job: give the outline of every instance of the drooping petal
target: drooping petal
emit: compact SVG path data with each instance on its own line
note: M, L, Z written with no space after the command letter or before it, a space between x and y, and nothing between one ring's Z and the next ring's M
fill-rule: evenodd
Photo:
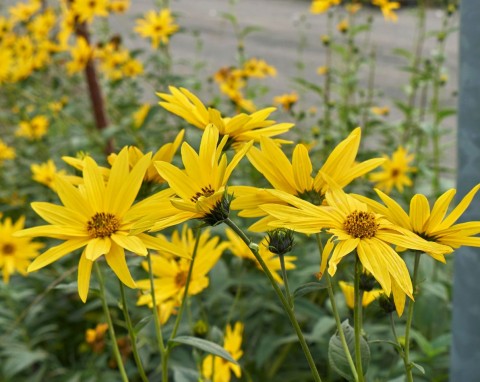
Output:
M123 248L117 245L113 244L110 250L105 256L107 263L117 276L123 284L131 288L136 288L136 284L131 275L126 262L125 253Z
M115 243L124 248L136 254L144 256L148 254L148 251L143 242L136 236L130 236L118 234L112 234L111 238Z
M87 260L85 250L81 256L78 267L78 290L81 300L85 303L87 299L89 288L91 275L91 271L93 263L93 261Z
M109 237L102 238L94 238L89 241L85 250L85 254L87 259L91 261L95 261L97 259L101 256L109 252L111 247L111 241Z
M80 238L78 239L71 239L57 246L53 247L49 249L38 257L32 262L28 268L27 272L32 272L44 267L66 255L87 244L88 240L87 238Z

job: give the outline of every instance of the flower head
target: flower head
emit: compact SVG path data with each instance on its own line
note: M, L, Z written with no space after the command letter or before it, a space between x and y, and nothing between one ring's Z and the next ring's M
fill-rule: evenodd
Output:
M370 174L370 180L375 182L375 187L380 189L388 193L390 193L394 187L400 192L403 192L405 186L411 186L412 182L408 175L409 174L417 171L416 167L410 166L410 164L414 159L414 154L408 154L407 150L400 146L393 154L391 158L384 156L386 160L382 167L382 171L380 171Z
M3 164L4 159L5 160L9 160L14 159L16 155L15 150L13 147L9 146L1 139L0 140L0 165Z
M372 0L372 4L377 6L380 7L385 20L390 21L396 22L398 20L398 16L392 11L399 8L400 8L400 3L395 1L385 0Z
M100 323L93 329L87 329L85 333L85 342L89 345L93 352L98 354L102 353L106 345L105 336L108 329L108 323Z
M313 1L310 8L310 12L314 14L323 13L327 11L330 7L340 4L341 0L313 0Z
M230 382L232 372L237 378L241 378L241 370L240 366L227 361L219 357L211 355L207 355L202 363L202 375L213 382ZM231 324L227 325L223 348L231 355L234 360L238 360L242 357L243 353L241 349L244 326L241 322L236 322L232 330Z
M70 53L72 57L71 61L67 62L66 67L67 67L67 71L70 75L82 71L86 67L88 63L92 58L94 53L94 49L90 46L88 42L85 38L80 36L81 37L77 37L76 45L70 49Z
M108 16L108 0L73 0L72 7L73 12L80 22L86 22L91 23L95 16L105 17Z
M290 93L288 93L277 96L273 99L274 103L282 106L285 111L290 111L294 104L298 102L298 94L294 92Z
M24 121L20 122L19 129L16 134L19 136L25 137L31 140L37 140L41 138L46 134L48 130L49 122L47 118L42 115L37 115L32 120L28 121Z
M94 261L104 255L107 263L122 282L133 289L136 285L127 267L125 250L143 256L147 254L147 248L156 248L157 241L152 237L142 233L131 234L130 230L135 221L137 206L132 206L139 190L145 173L150 163L150 155L146 155L129 171L128 150L123 148L112 167L107 183L104 179L97 163L90 157L84 157L83 176L83 184L77 188L60 176L55 178L55 188L63 205L40 202L32 203L32 209L50 224L30 228L17 232L18 237L35 237L40 236L54 238L65 241L51 248L36 258L28 268L29 272L38 270L80 248L84 248L79 261L78 280L78 291L82 301L86 301L89 288L91 270Z
M163 9L159 12L149 11L145 14L143 19L136 19L137 25L134 30L143 37L146 38L151 38L152 42L152 47L156 49L160 43L164 44L168 44L169 37L173 34L178 31L179 27L175 22L174 18L173 18L169 9Z
M32 179L40 183L45 185L50 188L54 189L54 182L55 176L65 175L65 171L61 170L57 171L55 164L50 158L47 162L39 164L32 164L31 167L32 175Z
M14 237L14 233L24 229L25 217L21 216L14 224L10 218L6 218L0 225L0 269L2 269L3 281L8 284L11 275L17 272L25 276L27 273L27 269L32 259L38 255L39 251L45 244L34 242L27 238Z

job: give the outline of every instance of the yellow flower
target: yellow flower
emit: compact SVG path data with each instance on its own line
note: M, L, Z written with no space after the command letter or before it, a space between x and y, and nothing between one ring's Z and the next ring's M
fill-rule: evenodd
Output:
M387 295L393 293L395 297L399 295L406 295L412 298L412 285L409 273L404 261L393 249L390 243L401 247L436 253L450 253L450 248L435 243L429 242L415 235L406 233L404 229L392 223L382 215L372 212L368 205L347 194L332 182L326 194L326 200L327 206L317 206L285 193L278 191L270 191L292 206L281 206L273 204L262 205L261 208L276 219L270 225L288 228L298 232L309 234L319 233L324 227L331 236L322 255L322 263L320 269L320 277L326 266L326 258L332 253L328 263L328 271L331 276L335 274L339 263L345 256L355 251L364 268L377 280ZM397 306L400 315L403 310L403 306Z
M145 173L150 163L150 155L145 155L130 172L128 164L128 150L124 149L120 153L111 169L109 179L105 182L97 163L88 156L84 158L83 181L82 187L77 188L61 177L55 178L55 188L64 206L41 202L32 203L32 209L50 224L26 229L16 234L21 237L48 237L64 240L64 242L49 249L34 260L28 269L30 273L46 266L72 252L84 247L79 263L78 274L78 289L81 300L85 302L87 298L93 262L104 254L107 263L121 281L130 288L137 287L129 272L125 256L125 249L143 257L147 254L147 248L157 249L157 242L155 238L142 233L132 234L130 230L135 222L136 206L132 206L139 190Z
M154 182L159 184L166 181L159 174L155 167L155 162L159 161L170 162L172 161L174 156L184 137L184 130L181 130L177 135L174 141L163 145L153 156L151 160L151 163L145 174L144 181L149 182ZM132 169L144 155L136 146L128 146L129 154L129 165ZM108 161L112 166L116 159L117 154L109 154Z
M29 20L31 16L37 12L41 7L41 1L37 0L31 0L26 3L19 2L14 6L9 7L9 12L11 16L11 21L16 24L18 22L25 22Z
M317 68L317 74L321 76L327 74L329 70L330 69L326 66L321 66Z
M62 171L57 171L54 161L50 159L47 162L39 164L32 164L31 167L32 175L33 173L32 179L39 183L43 184L52 189L55 190L54 185L54 180L56 175L64 175L66 171L60 170Z
M105 334L108 329L108 323L100 323L93 329L87 329L85 333L85 341L91 348L94 353L102 353L104 349L106 344L105 339Z
M258 269L262 269L260 265L253 254L252 254L250 249L231 229L227 228L225 231L228 238L228 249L236 256L254 261ZM283 279L277 272L281 271L281 266L279 256L268 250L268 243L267 239L263 239L259 245L259 254L262 258L271 272L273 277L279 284L283 284ZM297 258L294 256L284 256L286 270L296 269L294 262Z
M357 13L362 7L362 4L360 3L350 3L352 4L347 4L345 5L345 9L346 9L348 13L353 14Z
M276 104L281 105L284 109L286 111L290 111L293 105L298 102L298 95L295 91L291 93L283 94L279 96L274 97L273 102Z
M347 19L343 19L338 23L336 27L338 31L342 33L346 33L348 31L349 27L349 23Z
M241 378L241 370L240 366L227 361L219 357L211 355L207 355L203 361L202 366L202 375L213 382L230 382L232 372L237 378ZM244 326L241 322L236 322L232 331L230 324L227 325L223 347L232 357L236 361L242 357L243 353L241 349Z
M25 137L31 140L37 140L41 138L46 134L48 130L49 122L47 118L43 115L39 115L34 117L31 121L24 121L20 122L19 129L16 133L17 136Z
M313 0L313 1L311 5L310 12L314 14L323 13L327 11L330 7L340 4L341 0Z
M124 64L122 68L121 68L123 75L123 76L133 78L143 73L144 69L143 65L140 61L133 58L129 58Z
M144 225L139 224L139 227L149 227L153 223L152 232L193 219L206 219L219 208L223 207L222 203L225 197L226 186L233 170L249 149L253 142L244 145L233 157L228 166L226 154L222 152L229 137L225 135L220 141L218 129L214 125L210 125L205 128L201 141L198 154L188 143L184 142L181 149L182 159L185 169L181 170L172 164L164 161L157 161L155 165L161 177L165 179L176 196L171 199L172 209L160 209L152 205L153 212L142 220Z
M195 235L191 229L184 224L181 235L177 230L173 234L170 242L163 236L159 236L158 255L151 256L156 301L162 318L165 323L183 298L189 269L195 246ZM211 237L209 230L204 230L199 238L196 256L191 276L188 292L190 296L196 295L209 286L209 279L207 274L215 265L228 245L227 243L220 243L220 238L216 236ZM147 293L141 295L138 300L137 305L146 305L153 306L150 279L145 279L137 282L138 287ZM142 262L143 268L148 271L148 262ZM182 257L176 261L173 256Z
M243 76L248 77L264 78L268 76L276 76L276 69L272 66L269 65L263 60L255 58L251 58L245 62L243 66L242 72Z
M211 108L207 109L201 101L193 94L186 89L182 88L169 87L171 94L161 93L156 93L163 101L158 103L164 108L174 114L179 116L189 123L203 130L210 124L214 124L217 128L222 136L228 135L230 138L229 144L235 145L253 140L258 142L261 136L267 136L272 137L286 132L294 126L292 123L281 123L277 124L273 120L266 120L276 108L266 108L249 115L242 113L231 118L223 117L218 110ZM282 143L288 142L283 140L276 141Z
M384 159L378 158L372 159L359 163L355 161L361 138L361 129L357 128L344 140L337 145L318 172L315 177L311 176L313 168L307 149L303 144L299 144L295 147L291 162L279 147L269 138L261 137L261 149L254 147L248 153L248 158L255 168L266 177L273 188L298 196L318 205L322 203L324 195L329 187L322 174L326 174L336 182L340 187L344 187L357 178L374 169L384 162ZM239 215L246 217L259 217L266 215L258 206L263 203L286 203L267 191L247 186L234 186L230 188L236 196L232 204L232 209L242 210ZM265 231L269 229L267 225L270 218L266 217L253 225L249 229L255 231Z
M400 3L398 2L386 0L372 0L372 4L377 6L380 7L385 20L396 22L398 19L397 15L392 11L400 7Z
M14 148L9 146L1 139L0 140L0 165L3 164L4 159L5 160L10 160L15 158L16 154L15 155L15 150Z
M38 15L34 18L28 23L27 27L36 40L42 40L47 39L50 32L55 25L56 21L56 18L54 10L48 7L43 13Z
M136 129L140 128L143 124L150 110L151 106L150 104L146 103L145 103L133 114L134 126Z
M408 154L406 148L405 150L401 145L393 154L391 158L384 156L386 160L382 166L382 171L380 171L370 174L369 179L373 182L375 182L375 187L380 189L388 193L390 193L394 187L400 192L402 193L404 189L404 186L411 187L412 182L408 175L409 174L417 171L416 167L409 166L414 159L414 154Z
M448 246L454 249L458 248L463 245L467 246L480 247L480 237L474 236L480 233L480 221L472 221L455 224L468 207L472 201L477 192L480 188L480 183L472 189L447 216L447 210L454 197L456 190L452 189L448 190L437 199L431 209L427 198L421 194L417 194L411 199L409 213L405 212L399 204L391 198L379 190L375 190L385 205L358 195L353 195L358 199L368 204L376 212L385 216L395 224L424 238L429 241ZM435 259L444 263L446 262L443 254L426 252Z
M108 16L108 0L73 0L71 7L72 10L77 17L80 22L86 22L91 23L95 16L106 17Z
M347 306L351 309L354 309L354 286L351 284L343 281L339 281L339 285L344 295ZM365 307L372 303L374 301L384 292L379 289L375 289L370 291L364 291L363 293L362 306Z
M373 107L371 108L371 112L376 115L382 116L386 116L389 115L390 111L390 108L387 106L383 106L385 107Z
M21 216L13 225L11 218L6 218L0 225L0 269L2 269L3 283L8 284L11 275L17 272L25 276L27 273L27 268L31 261L31 259L37 256L39 251L45 244L32 242L27 238L22 238L14 237L14 233L24 229L25 216Z
M122 14L126 12L130 6L130 0L110 0L108 4L108 9L110 12Z
M94 50L89 44L85 38L81 37L77 37L76 45L70 49L70 53L72 57L72 61L67 62L66 66L67 70L70 75L83 70L86 66L93 56Z
M151 38L153 48L157 48L161 42L163 44L168 44L169 36L177 32L179 28L171 14L169 9L162 9L159 13L152 10L147 12L144 16L144 19L136 19L137 25L134 30L144 38Z

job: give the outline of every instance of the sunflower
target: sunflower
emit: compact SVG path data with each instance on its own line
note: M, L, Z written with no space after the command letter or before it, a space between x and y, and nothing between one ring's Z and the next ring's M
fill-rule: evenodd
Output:
M3 279L4 284L8 284L11 275L16 271L23 275L27 275L27 269L32 259L38 255L39 251L45 245L41 243L32 242L27 238L19 238L14 236L14 233L24 229L25 217L21 216L14 224L10 218L6 218L0 225L0 269L2 269Z
M164 101L158 102L162 107L174 114L182 118L189 123L203 130L210 124L214 124L217 128L221 136L229 135L229 140L228 145L238 146L243 143L253 140L258 142L261 136L266 136L270 137L278 135L288 131L294 126L292 123L278 123L267 119L272 112L277 109L272 107L260 110L250 114L241 113L231 118L223 117L219 111L213 108L206 108L200 99L186 89L182 88L178 89L171 86L169 88L171 94L163 93L156 93ZM275 140L279 143L284 143L289 141L279 140Z
M452 250L464 245L467 246L480 247L480 237L473 236L480 233L480 221L472 221L455 224L469 206L476 194L480 188L480 183L474 187L470 191L451 212L447 216L447 211L456 193L456 189L451 189L447 191L438 198L431 209L427 198L421 194L417 194L411 199L409 213L403 210L401 206L394 200L384 193L379 190L375 190L385 205L359 195L353 195L358 199L366 203L376 212L385 216L395 224L424 238L429 241L451 247ZM435 259L445 263L445 258L443 254L425 251Z
M179 27L175 22L175 19L173 18L169 9L163 9L157 13L153 10L148 11L144 16L144 19L136 19L137 25L135 28L135 32L145 38L151 38L153 48L158 48L159 44L168 44L169 38L171 35L178 31Z
M391 158L385 156L385 162L382 166L382 171L372 173L369 177L371 181L375 183L375 187L380 189L388 193L390 193L394 187L400 192L402 193L405 186L409 187L412 186L412 182L408 175L409 173L413 173L417 171L417 168L409 165L414 159L414 154L408 154L407 150L400 146L393 154Z
M203 361L202 366L202 375L213 382L230 382L232 372L237 378L241 378L241 370L240 366L227 361L222 358L211 355L207 355ZM236 361L242 357L243 353L241 349L244 326L241 322L235 323L233 330L230 324L227 325L223 347L232 357Z
M248 259L255 262L257 268L262 269L255 257L252 253L250 248L240 238L234 231L229 228L225 230L228 240L229 250L236 256L241 258ZM271 252L268 248L268 241L265 237L260 243L258 252L264 261L267 267L271 272L273 277L279 284L283 284L283 279L277 272L281 271L281 265L279 256ZM285 266L286 270L296 269L296 265L292 262L298 259L294 256L284 256Z
M195 245L195 235L191 229L184 225L181 234L176 230L173 234L170 242L163 236L159 237L158 255L151 256L156 301L163 323L167 321L170 316L180 304L184 293L189 269ZM188 291L188 295L196 295L209 286L209 280L207 274L214 266L228 245L225 241L221 244L218 236L211 236L209 230L204 230L199 237L196 256ZM145 292L138 300L137 305L152 305L151 287L149 278L137 282L138 287ZM148 271L148 262L142 262L143 268ZM173 256L181 257L178 261Z
M111 169L108 182L105 181L96 162L88 156L84 158L82 187L76 187L60 176L55 179L55 188L63 206L49 203L39 202L32 203L32 209L50 224L26 229L16 233L21 237L48 237L64 240L64 242L49 249L34 260L27 269L29 273L44 267L78 249L84 247L79 263L78 278L78 291L81 299L85 302L88 294L92 264L104 254L107 263L122 282L129 287L135 289L136 285L128 269L124 250L143 256L147 255L147 248L157 249L157 239L142 233L131 234L130 229L135 221L134 216L138 216L136 206L132 206L139 190L145 173L150 163L150 154L145 155L129 172L128 150L124 148L120 153Z
M415 235L407 235L404 229L393 224L382 215L372 212L368 205L347 194L339 187L332 183L326 194L326 200L327 206L317 206L283 192L272 190L273 194L284 199L292 206L282 206L273 204L261 206L267 213L278 220L269 223L273 226L285 227L295 231L309 234L318 233L325 227L328 233L332 235L326 248L330 247L332 254L328 262L328 271L331 276L335 274L339 263L345 256L355 251L364 268L377 280L387 295L393 291L394 295L400 292L412 298L412 285L409 273L405 263L390 245L392 244L406 248L438 253L447 253L451 250L448 247L426 241ZM324 273L322 267L319 273ZM323 253L330 253L329 249Z
M251 163L267 179L274 189L283 191L309 201L315 204L321 204L329 187L322 174L326 174L342 188L357 178L381 165L385 160L381 158L375 158L359 163L355 161L361 138L361 128L356 128L350 135L336 146L316 175L312 177L313 166L309 156L307 148L303 144L299 144L295 147L291 162L274 141L266 137L260 137L261 148L252 147L247 156ZM285 202L268 191L248 186L237 186L231 188L237 197L232 204L232 209L242 210L238 215L246 217L262 217L266 215L259 205L269 203L285 204ZM272 218L266 217L248 228L253 231L265 231L269 229L267 224Z

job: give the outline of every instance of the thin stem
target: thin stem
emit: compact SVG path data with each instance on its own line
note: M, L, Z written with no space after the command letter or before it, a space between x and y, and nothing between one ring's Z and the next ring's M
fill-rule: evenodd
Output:
M282 276L284 283L286 296L290 306L290 308L294 309L294 304L292 296L290 292L290 290L285 265L284 255L279 255L280 261L281 266Z
M98 280L100 288L100 295L105 316L106 316L110 338L111 338L114 354L123 382L128 382L128 379L123 362L118 346L111 316L109 310L106 298L105 287L103 277L97 262L94 262L94 265Z
M229 218L223 221L240 237L249 248L251 252L259 263L270 282L275 292L280 300L287 315L296 333L303 351L311 370L313 378L317 382L321 382L321 379L312 356L309 349L302 332L293 310L290 306L270 271L256 249L251 245L253 244L241 229Z
M412 366L409 358L410 352L410 336L411 326L413 318L413 314L415 301L410 299L408 307L407 318L405 333L405 350L404 348L405 361L404 361L406 369L407 377L407 382L413 382ZM421 252L416 251L415 256L413 274L412 281L413 293L414 298L416 294L416 288L418 276L418 272L421 254Z
M148 379L145 373L141 359L138 352L136 341L136 336L129 313L128 309L127 302L125 295L125 289L123 284L119 279L120 290L121 294L122 306L131 342L132 350L137 367L141 378L143 382L148 382Z
M362 265L359 259L357 254L355 257L355 266L354 289L354 323L355 345L355 354L356 366L358 374L358 378L359 382L361 382L364 380L362 363L361 346L362 318L362 305L363 293L360 289L360 279L362 272Z
M337 307L332 284L330 276L326 271L325 276L327 280L327 288L337 328L341 343L353 376L355 381L358 381L358 374L345 337L341 323L340 316ZM320 234L316 233L316 238L320 253L322 253L323 245L321 241Z
M400 342L399 338L397 334L394 320L393 313L390 313L390 322L393 335L395 340L396 346L402 359L404 363L405 370L408 370L408 364L405 359L405 355L403 347Z

